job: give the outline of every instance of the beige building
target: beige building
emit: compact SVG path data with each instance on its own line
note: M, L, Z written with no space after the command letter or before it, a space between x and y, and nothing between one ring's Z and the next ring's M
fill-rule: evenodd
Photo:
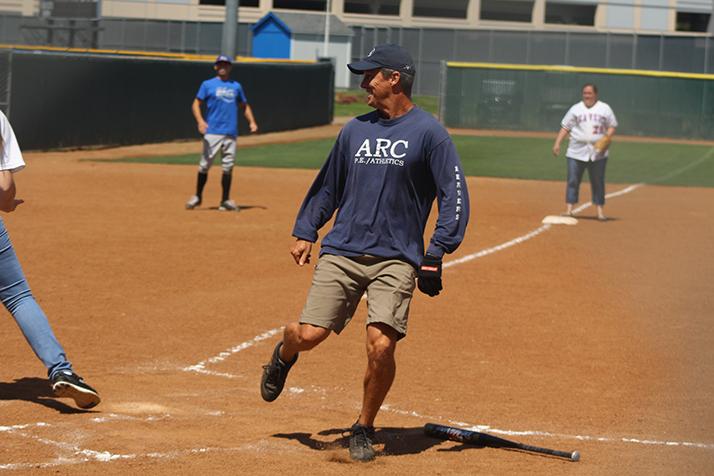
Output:
M701 34L713 31L711 23L714 0L429 0L240 0L239 19L241 23L254 23L270 11L300 12L307 14L324 14L329 2L330 11L348 25L384 27L470 29L478 28L499 29L568 30L602 32L625 32L679 34ZM0 13L13 13L28 16L39 16L67 3L95 4L100 17L183 21L222 22L225 14L224 0L99 0L95 2L80 0L0 0Z

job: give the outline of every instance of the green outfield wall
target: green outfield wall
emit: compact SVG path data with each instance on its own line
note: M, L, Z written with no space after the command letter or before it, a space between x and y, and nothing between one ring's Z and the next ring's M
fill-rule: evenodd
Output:
M618 134L695 139L714 139L714 75L627 70L528 65L513 65L445 62L442 66L442 75L440 101L440 117L448 127L534 131L557 131L564 115L571 106L580 100L582 84L593 83L599 88L599 99L611 105L619 121Z
M68 147L137 144L196 138L200 138L190 106L202 81L214 77L212 56L201 59L172 54L165 57L130 56L106 52L89 52L0 50L0 108L7 113L23 149L44 149ZM241 61L234 64L231 77L242 84L261 132L282 131L331 123L333 115L333 66L329 63L282 62L278 63ZM239 130L241 135L248 133L247 123L239 112Z

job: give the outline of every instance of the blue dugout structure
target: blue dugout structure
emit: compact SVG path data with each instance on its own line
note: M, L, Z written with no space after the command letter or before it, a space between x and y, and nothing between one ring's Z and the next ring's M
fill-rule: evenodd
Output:
M292 33L287 24L271 12L266 15L257 22L251 28L253 33L252 52L252 56L258 58L266 58L289 59L291 51L291 43Z

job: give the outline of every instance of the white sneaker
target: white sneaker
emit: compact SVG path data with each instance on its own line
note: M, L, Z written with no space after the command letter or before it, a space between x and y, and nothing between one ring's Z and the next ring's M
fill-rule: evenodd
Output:
M231 200L226 200L220 203L219 210L224 211L239 211L239 208L235 201Z
M190 210L195 208L200 205L202 201L200 197L196 195L194 195L187 201L186 206L185 204L187 210Z

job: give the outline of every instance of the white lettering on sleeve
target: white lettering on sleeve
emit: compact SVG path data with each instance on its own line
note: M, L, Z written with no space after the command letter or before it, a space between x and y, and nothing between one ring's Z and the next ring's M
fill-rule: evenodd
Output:
M458 166L454 166L455 177L456 197L457 195L455 210L455 220L459 221L462 209L462 200L461 198L462 194L461 175Z

